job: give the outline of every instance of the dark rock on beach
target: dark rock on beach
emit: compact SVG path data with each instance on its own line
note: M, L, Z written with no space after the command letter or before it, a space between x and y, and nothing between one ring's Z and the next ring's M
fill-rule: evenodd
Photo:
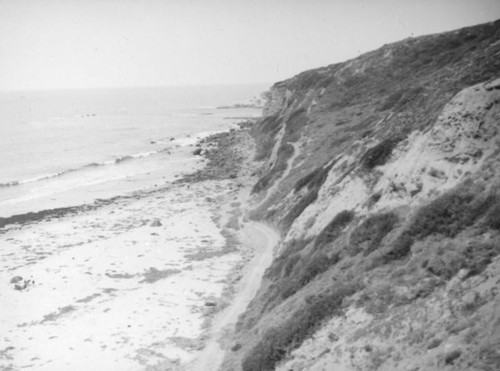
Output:
M194 173L185 176L178 181L183 182L197 182L207 180L235 179L241 167L243 156L240 146L244 137L248 135L248 125L245 129L233 130L226 132L215 134L203 139L202 146L194 151L193 154L204 156L208 161L207 165L202 169Z
M96 201L96 203L89 205L85 205L66 207L44 210L36 212L31 212L23 214L14 215L9 217L0 217L0 233L2 233L2 228L8 225L13 224L23 224L37 222L43 220L49 220L55 218L60 218L69 215L73 215L79 212L92 210L97 208L102 205L100 201Z
M151 224L152 227L158 227L162 226L162 224L160 220L161 219L156 218Z
M12 284L14 284L19 282L23 280L24 279L20 276L16 276L14 277L10 280L11 285Z
M34 283L34 281L29 279L27 280L20 276L14 276L10 281L10 283L14 285L14 289L20 291L27 289L28 287L33 285Z

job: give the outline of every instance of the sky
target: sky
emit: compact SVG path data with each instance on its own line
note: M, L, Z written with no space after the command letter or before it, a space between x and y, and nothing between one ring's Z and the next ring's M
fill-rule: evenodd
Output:
M154 86L251 83L270 83L288 78L302 71L343 61L388 43L409 37L445 31L500 19L500 0L134 0L0 0L0 90L45 89L132 86Z

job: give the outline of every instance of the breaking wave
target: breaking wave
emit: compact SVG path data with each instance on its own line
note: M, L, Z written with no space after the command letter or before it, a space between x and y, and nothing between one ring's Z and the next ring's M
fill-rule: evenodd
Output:
M33 183L67 175L67 174L99 167L120 165L122 163L137 159L149 157L155 155L162 153L169 152L171 148L169 147L162 149L153 151L143 152L132 155L127 155L116 158L117 159L101 162L93 162L82 166L77 168L72 168L57 172L45 174L35 177L21 180L17 180L1 183L0 184L0 188L4 188L18 186L26 184Z

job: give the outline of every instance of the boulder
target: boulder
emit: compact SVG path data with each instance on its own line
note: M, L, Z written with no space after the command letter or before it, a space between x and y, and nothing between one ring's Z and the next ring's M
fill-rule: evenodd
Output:
M160 220L161 219L156 218L151 224L152 227L158 227L162 226L162 224Z
M11 284L15 284L21 281L23 281L23 277L19 276L14 276L10 281Z

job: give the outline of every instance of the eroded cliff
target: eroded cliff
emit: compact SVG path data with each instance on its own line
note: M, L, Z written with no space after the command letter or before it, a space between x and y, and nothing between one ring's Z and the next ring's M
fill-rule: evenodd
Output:
M500 79L500 21L446 33L414 38L388 45L349 61L305 72L275 85L270 91L264 117L252 130L257 146L256 161L262 161L259 180L253 188L251 218L267 221L280 229L283 238L257 295L239 320L233 342L233 351L226 357L225 369L264 370L500 370L500 297L497 292L500 279Z

